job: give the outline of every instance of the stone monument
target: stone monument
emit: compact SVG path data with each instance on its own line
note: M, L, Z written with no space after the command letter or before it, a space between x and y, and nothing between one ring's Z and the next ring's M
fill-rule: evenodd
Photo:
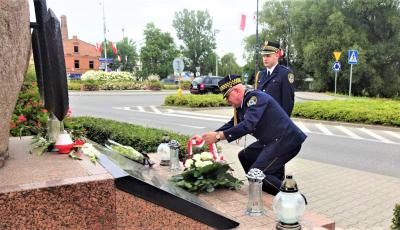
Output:
M24 77L29 61L31 46L31 40L29 10L28 1L26 0L0 0L0 56L1 54L0 63L0 167L3 166L8 156L9 132L11 118L15 105Z

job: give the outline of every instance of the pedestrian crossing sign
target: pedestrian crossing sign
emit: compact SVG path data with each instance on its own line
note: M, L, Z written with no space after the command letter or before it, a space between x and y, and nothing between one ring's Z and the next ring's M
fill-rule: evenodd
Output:
M358 51L354 50L349 50L348 57L348 64L358 64Z

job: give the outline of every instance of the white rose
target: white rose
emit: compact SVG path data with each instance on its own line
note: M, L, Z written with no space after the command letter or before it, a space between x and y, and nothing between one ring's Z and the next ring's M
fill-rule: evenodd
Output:
M191 159L187 159L184 165L186 169L187 168L190 168L194 161Z
M203 163L203 166L202 167L212 164L213 164L213 162L208 160L209 161L205 161L201 162Z
M200 161L201 159L201 155L199 154L195 154L192 159L194 159L196 161Z
M209 152L202 152L201 155L201 160L205 161L206 160L212 160L213 159L213 155Z
M196 161L195 163L195 167L198 168L204 167L203 166L203 161Z

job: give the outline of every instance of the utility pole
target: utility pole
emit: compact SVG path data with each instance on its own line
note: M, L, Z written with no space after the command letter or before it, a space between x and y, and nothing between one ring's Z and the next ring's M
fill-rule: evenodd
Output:
M107 48L106 31L106 22L105 11L105 7L104 0L103 1L103 21L104 37L103 47L104 51L104 58L107 59L107 53L106 48ZM106 59L105 66L105 72L107 72L107 67L108 63Z
M256 23L256 37L255 54L255 65L254 80L258 69L258 59L259 59L258 55L259 51L258 47L259 43L258 28L258 23L259 17L258 19L259 10L258 12L259 4L259 0L257 0Z

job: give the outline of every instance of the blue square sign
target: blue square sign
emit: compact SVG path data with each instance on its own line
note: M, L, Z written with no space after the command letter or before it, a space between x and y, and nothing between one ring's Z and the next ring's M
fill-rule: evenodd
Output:
M358 51L354 50L349 50L348 57L348 64L358 64Z

